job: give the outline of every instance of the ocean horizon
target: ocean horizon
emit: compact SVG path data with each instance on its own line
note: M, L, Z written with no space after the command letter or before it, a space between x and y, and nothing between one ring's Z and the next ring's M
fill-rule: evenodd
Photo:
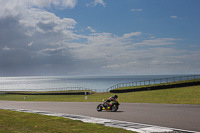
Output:
M33 76L13 77L0 77L0 91L48 91L61 88L76 88L81 87L85 88L99 92L103 92L104 91L110 87L116 84L121 83L133 82L140 81L157 79L166 78L176 77L183 76L188 76L186 75L182 75L178 74L180 75L121 75L101 76Z

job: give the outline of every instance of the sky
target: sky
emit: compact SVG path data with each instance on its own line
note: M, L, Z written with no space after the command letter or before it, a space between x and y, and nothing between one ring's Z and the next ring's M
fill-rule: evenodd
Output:
M0 0L0 76L57 76L80 75L152 75L175 74L200 74L200 14L200 0Z

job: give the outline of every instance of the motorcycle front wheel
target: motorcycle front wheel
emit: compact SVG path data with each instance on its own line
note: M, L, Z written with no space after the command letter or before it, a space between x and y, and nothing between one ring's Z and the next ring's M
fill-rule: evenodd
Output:
M113 105L111 108L111 112L116 112L118 109L118 105Z

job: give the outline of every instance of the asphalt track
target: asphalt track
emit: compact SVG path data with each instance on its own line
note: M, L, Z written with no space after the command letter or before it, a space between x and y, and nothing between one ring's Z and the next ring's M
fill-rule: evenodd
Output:
M0 108L26 109L33 110L45 111L57 113L61 113L81 115L102 118L117 120L133 122L153 125L180 129L194 131L200 131L200 105L190 105L168 104L157 104L137 103L121 103L121 104L118 111L116 112L106 112L108 111L98 112L96 110L96 106L100 103L96 103L74 102L76 103L70 102L38 102L4 101L0 101Z

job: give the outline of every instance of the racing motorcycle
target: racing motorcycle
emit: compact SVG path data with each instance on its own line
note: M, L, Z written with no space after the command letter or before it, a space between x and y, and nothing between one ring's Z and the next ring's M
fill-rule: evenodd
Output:
M116 112L118 109L120 104L119 103L118 99L114 101L112 101L109 103L108 103L104 100L102 101L105 101L97 106L97 111L99 111L99 112L103 110L114 112Z

